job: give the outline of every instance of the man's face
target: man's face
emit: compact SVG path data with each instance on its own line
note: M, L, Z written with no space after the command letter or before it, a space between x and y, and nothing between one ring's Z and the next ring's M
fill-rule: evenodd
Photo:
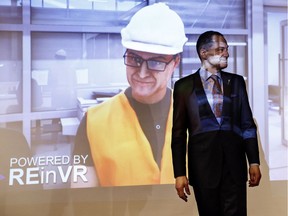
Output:
M167 85L175 68L179 62L179 56L175 57L172 55L167 55L151 53L144 52L132 50L127 50L125 56L128 56L130 61L126 67L127 79L132 89L132 94L133 98L142 103L151 104L155 103L161 100L165 96L166 92ZM150 68L156 68L160 69L163 64L158 62L164 62L165 67L163 67L163 71L157 71ZM128 66L129 64L133 64L138 62L138 66ZM142 60L149 60L149 63L148 62ZM149 64L149 69L146 65Z
M207 70L215 70L217 71L226 68L228 65L228 59L229 55L228 50L228 46L226 41L223 37L214 35L216 36L213 36L213 43L211 47L208 48L210 49L205 50L203 57L204 61L204 65Z

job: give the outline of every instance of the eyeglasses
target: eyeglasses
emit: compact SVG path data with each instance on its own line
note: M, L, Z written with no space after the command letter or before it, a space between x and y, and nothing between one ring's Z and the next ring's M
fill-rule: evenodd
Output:
M143 62L146 62L147 68L150 70L158 71L160 72L165 70L167 65L173 60L175 59L177 55L174 55L172 59L171 60L167 62L151 59L144 59L141 57L137 55L133 54L127 54L127 52L125 52L125 54L123 56L125 65L137 68L139 68L142 66Z

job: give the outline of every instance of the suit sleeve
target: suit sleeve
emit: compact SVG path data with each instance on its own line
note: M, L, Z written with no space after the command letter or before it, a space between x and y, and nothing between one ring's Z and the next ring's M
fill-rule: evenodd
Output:
M175 83L173 94L173 115L172 138L172 143L171 143L174 174L175 178L179 176L186 176L186 153L187 141L188 115L186 103L186 99L185 86L183 82L180 80Z
M242 131L242 135L244 140L246 153L248 160L249 164L256 163L260 164L257 133L257 127L254 121L253 115L250 106L246 89L245 81L244 80L242 76L239 82L240 84L240 88L241 108L241 124L240 126Z

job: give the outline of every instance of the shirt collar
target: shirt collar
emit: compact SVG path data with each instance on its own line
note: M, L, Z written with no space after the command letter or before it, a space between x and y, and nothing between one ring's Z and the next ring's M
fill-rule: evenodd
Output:
M207 81L209 79L211 75L213 75L212 73L206 70L202 67L200 69L200 76L202 80L203 81ZM219 70L216 74L221 81L221 74Z

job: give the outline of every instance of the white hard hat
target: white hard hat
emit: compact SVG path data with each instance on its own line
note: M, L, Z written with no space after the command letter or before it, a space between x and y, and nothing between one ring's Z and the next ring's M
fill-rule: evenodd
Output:
M173 55L182 52L184 44L187 42L187 37L185 36L184 25L181 19L178 14L169 8L166 4L162 3L157 3L145 7L138 11L131 19L129 23L126 27L121 30L122 44L125 48L140 51L161 54Z

